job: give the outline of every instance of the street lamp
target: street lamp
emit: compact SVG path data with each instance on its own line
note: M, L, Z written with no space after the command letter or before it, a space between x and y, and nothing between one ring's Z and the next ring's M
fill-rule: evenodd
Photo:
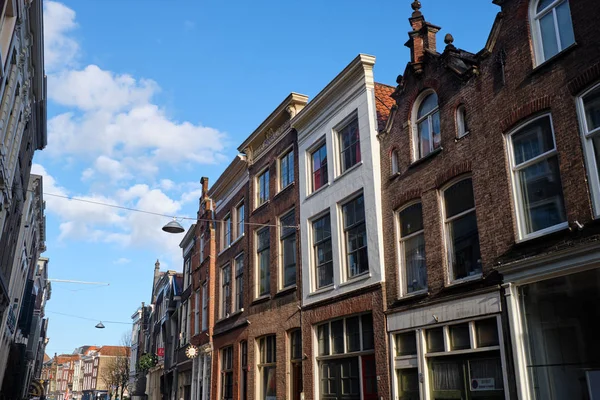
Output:
M164 226L163 226L162 230L169 233L175 233L173 234L183 233L185 230L177 221L174 217L173 220L168 223Z
M101 321L94 327L100 329L104 329L105 327L105 326Z

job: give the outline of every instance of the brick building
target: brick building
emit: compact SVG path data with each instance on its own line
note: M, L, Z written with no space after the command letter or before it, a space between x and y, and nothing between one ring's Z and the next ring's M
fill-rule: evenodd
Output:
M383 226L385 233L385 257L392 391L393 398L462 398L485 394L489 398L550 399L583 398L594 393L593 383L599 380L600 353L592 324L600 315L598 277L598 172L594 147L600 121L600 51L594 19L600 12L598 1L541 1L495 0L500 8L485 47L475 54L458 48L449 34L444 38L445 46L441 54L435 49L438 27L425 20L419 1L414 1L408 43L412 56L392 96L396 102L384 131L380 132Z
M385 333L384 290L385 267L380 257L383 252L381 194L379 166L378 120L385 119L388 109L374 96L377 85L373 79L374 57L360 54L339 74L294 118L292 125L297 130L298 144L300 224L302 272L302 346L298 356L307 358L303 363L304 399L372 399L387 398L388 384L387 342Z

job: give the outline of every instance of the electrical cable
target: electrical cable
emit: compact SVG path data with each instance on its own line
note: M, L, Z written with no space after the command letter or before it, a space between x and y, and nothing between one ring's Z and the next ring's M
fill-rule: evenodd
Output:
M93 322L102 321L103 323L120 324L125 324L130 325L133 323L131 322L109 321L102 320L85 317L69 314L53 311L48 311L47 309L46 313L49 313L61 315L84 320L95 321Z

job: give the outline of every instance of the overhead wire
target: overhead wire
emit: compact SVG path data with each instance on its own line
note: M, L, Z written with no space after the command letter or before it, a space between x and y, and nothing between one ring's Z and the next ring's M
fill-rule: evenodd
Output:
M53 311L48 311L47 309L46 313L50 313L55 314L66 316L79 319L97 322L98 321L102 321L103 323L120 324L125 324L130 325L133 323L131 322L111 321L104 320L100 319L96 319L80 316L64 313Z
M203 222L224 222L227 220L222 220L203 218L196 218L184 216L176 216L139 209L95 201L57 194L44 192L43 194L46 195L81 202L124 210L148 214L158 216L180 220L187 220ZM291 225L271 224L248 222L243 222L243 224L248 226L271 227L289 228L298 229L298 225Z

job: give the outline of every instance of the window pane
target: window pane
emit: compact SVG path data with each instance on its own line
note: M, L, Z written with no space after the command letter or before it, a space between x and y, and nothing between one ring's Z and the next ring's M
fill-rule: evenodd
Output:
M352 358L341 361L340 365L341 387L341 395L359 395L359 385L358 362L358 357L352 357Z
M521 200L523 208L525 228L526 233L530 233L559 224L566 221L563 199L562 187L559 173L558 160L557 156L553 156L519 171L519 177L521 189Z
M452 262L454 279L459 279L479 274L481 273L481 260L477 224L475 212L472 212L452 221L449 225L450 243L452 247Z
M471 346L470 341L469 326L468 322L463 324L449 326L450 333L451 345L451 350L456 350L469 349Z
M329 347L329 323L320 325L317 329L318 333L318 337L319 355L329 355L330 352Z
M537 7L537 11L538 13L542 11L547 8L550 4L554 2L554 0L540 0Z
M406 208L400 212L400 224L401 238L411 234L423 229L422 212L422 203L417 203Z
M291 353L290 358L293 360L298 360L302 358L302 350L301 331L298 329L291 332L290 339L291 344L290 349Z
M441 133L440 120L439 111L436 111L431 117L432 132L433 140L433 149L437 149L440 147L441 143Z
M477 341L477 346L480 347L495 346L499 345L499 341L498 334L496 318L491 318L489 319L479 320L475 322L476 333Z
M240 237L243 233L244 235L244 206L242 203L237 209L237 226L238 224L237 231L237 236Z
M263 379L262 383L263 385L263 395L262 399L269 400L276 400L276 368L272 366L270 367L262 367L262 371Z
M431 147L431 139L429 129L429 121L426 119L419 123L417 128L418 130L418 134L419 158L423 157L430 153Z
M573 44L575 42L574 37L570 12L569 4L568 0L556 7L556 14L558 23L559 33L561 44L561 50L562 50Z
M340 354L344 353L344 320L337 320L332 322L331 323L332 350L332 354Z
M360 142L358 124L358 119L355 119L340 131L339 137L341 152L341 166L342 172L346 171L347 169L360 162Z
M327 161L327 157L326 144L324 144L312 154L313 164L313 191L318 189L328 182Z
M596 167L599 175L600 177L600 135L595 135L592 140L595 157L596 163Z
M346 232L346 244L348 276L351 277L368 271L367 242L366 226L364 220L364 200L363 195L347 203L343 206L344 224Z
M503 390L503 372L500 358L490 358L488 359L469 360L469 370L471 379L478 379L493 378L495 390Z
M287 238L283 240L283 259L284 287L287 287L296 284L296 239L295 235Z
M404 265L407 294L424 289L427 287L427 277L425 253L425 249L424 234L420 234L403 241L404 255Z
M409 369L403 369L397 370L398 388L401 400L414 400L420 399L419 392L418 368L411 368Z
M419 119L427 114L437 107L438 103L438 98L436 93L432 93L429 95L424 99L419 107L417 118Z
M436 361L432 363L433 381L433 390L464 390L464 382L462 376L462 364L457 362L442 362Z
M374 349L374 338L373 323L372 314L365 314L361 316L362 328L362 332L363 350L367 350Z
M556 35L553 12L549 12L539 20L540 28L540 33L542 41L544 56L546 60L557 54L559 50Z
M554 143L550 117L546 116L534 121L528 124L512 135L512 139L515 162L517 166L522 163L554 149Z
M587 127L588 132L600 127L600 85L597 88L583 97L584 108Z
M446 218L450 218L465 211L475 207L474 202L474 198L472 186L472 178L464 179L458 182L444 191L444 197Z
M347 352L356 351L360 351L361 344L360 343L360 337L359 316L346 319L346 334Z
M403 333L396 335L396 355L399 356L412 355L416 355L417 353L416 335L414 331Z
M317 289L332 284L333 280L332 249L331 244L330 219L330 215L328 214L313 222L313 239L315 256L316 270L316 283Z
M444 345L443 330L441 327L439 328L428 329L426 332L427 350L429 352L442 352L445 350Z

